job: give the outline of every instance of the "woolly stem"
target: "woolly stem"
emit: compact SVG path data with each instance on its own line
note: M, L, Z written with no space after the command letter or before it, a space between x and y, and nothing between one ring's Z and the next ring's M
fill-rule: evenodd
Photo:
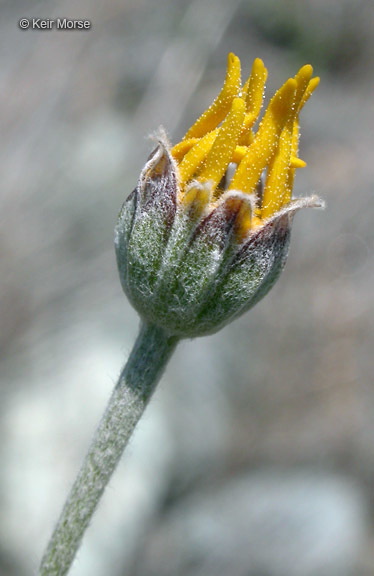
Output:
M140 332L128 361L121 374L102 419L98 427L89 450L69 495L41 562L39 576L64 576L69 571L88 525L110 478L117 465L138 421L143 413L162 373L178 342L177 337L167 335L162 329L152 325L142 324Z

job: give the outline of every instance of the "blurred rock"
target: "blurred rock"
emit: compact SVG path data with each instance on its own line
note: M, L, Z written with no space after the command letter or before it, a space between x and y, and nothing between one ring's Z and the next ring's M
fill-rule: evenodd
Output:
M136 576L228 576L353 576L361 551L361 546L366 527L366 504L360 487L347 479L314 471L292 471L280 472L271 468L233 478L222 485L210 485L179 502L168 512L164 520L154 527L143 549Z
M74 327L63 328L42 342L34 333L34 346L29 348L30 358L23 357L23 370L30 373L27 383L14 377L10 382L19 393L7 397L6 409L0 425L0 435L8 441L0 446L0 459L7 464L0 468L0 533L5 555L13 561L18 576L30 573L30 566L36 566L85 453L131 343L132 336L122 330L121 341L109 339L104 330L78 322ZM223 468L229 419L226 397L220 390L219 363L213 361L215 354L207 339L198 345L182 344L138 427L95 515L71 572L72 576L101 576L106 573L115 574L118 567L132 565L148 529L157 516L173 482L179 490L198 478ZM188 347L191 367L188 371L184 350Z
M189 342L182 342L177 349L174 359L168 370L169 384L165 387L161 382L161 389L165 388L164 398L169 422L176 447L173 469L173 489L184 490L191 482L195 482L205 476L224 470L227 465L227 457L230 445L230 435L233 424L232 420L233 416L227 391L224 366L224 359L217 354L217 347L214 339L205 338Z
M0 445L0 459L7 464L0 468L0 534L4 553L15 565L18 576L31 573L37 565L90 441L93 432L104 409L123 360L121 347L112 343L92 327L79 325L59 335L57 341L50 340L48 346L52 359L35 370L31 369L27 389L22 383L12 382L20 392L10 398L0 428L1 437L8 440ZM100 576L122 562L129 562L137 548L138 542L163 498L169 482L171 461L174 450L163 403L155 401L140 423L127 451L125 461L121 462L92 523L71 573L83 576ZM84 346L78 346L84 338Z

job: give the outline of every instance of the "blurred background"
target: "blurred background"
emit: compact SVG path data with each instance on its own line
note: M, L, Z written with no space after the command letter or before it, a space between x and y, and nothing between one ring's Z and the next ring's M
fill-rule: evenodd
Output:
M306 210L296 216L287 269L272 291L255 309L214 336L181 343L103 499L72 570L72 576L368 576L374 574L374 395L373 378L374 116L373 112L374 6L372 0L308 0L114 0L0 1L1 184L0 214L0 576L34 575L42 552L117 377L138 332L138 319L120 289L113 248L113 229L120 206L133 187L152 145L145 137L163 123L174 143L215 97L223 82L228 51L240 56L247 77L254 57L261 57L268 68L267 98L302 65L310 61L322 82L302 116L301 156L309 165L297 174L295 195L318 194L328 201L325 212ZM21 31L17 23L21 17L84 18L93 22L90 31Z

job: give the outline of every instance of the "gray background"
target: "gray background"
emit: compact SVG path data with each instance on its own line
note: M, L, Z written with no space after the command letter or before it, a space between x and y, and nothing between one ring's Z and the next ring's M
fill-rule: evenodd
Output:
M151 0L1 2L0 35L0 176L0 576L35 574L40 555L114 383L138 330L138 319L120 290L113 249L113 229L119 208L132 189L152 144L144 137L163 123L174 143L215 96L223 82L227 53L232 50L241 58L245 76L258 55L268 68L267 98L304 63L311 62L322 82L302 115L301 156L309 165L297 174L295 195L316 193L327 200L326 212L304 211L296 216L289 260L280 282L255 309L213 337L181 343L89 530L71 575L192 576L334 576L374 574L373 533L374 438L373 339L373 143L374 139L373 84L374 3L369 0L290 1ZM20 17L87 18L93 23L91 31L20 31Z

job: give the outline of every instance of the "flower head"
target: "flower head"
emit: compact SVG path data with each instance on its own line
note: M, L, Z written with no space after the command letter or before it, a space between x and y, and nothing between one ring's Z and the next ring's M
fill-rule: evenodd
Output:
M307 165L298 157L300 112L319 82L310 65L303 66L293 78L288 79L272 98L256 132L254 128L261 110L267 71L261 59L254 61L249 79L241 86L240 60L233 54L229 54L226 78L221 92L213 103L190 128L181 142L171 147L162 129L157 136L158 144L142 170L137 187L124 204L116 228L116 251L122 285L129 298L142 317L181 337L191 337L214 332L252 306L267 293L279 275L286 261L293 215L300 208L306 206L320 207L323 203L316 197L291 200L296 169Z

